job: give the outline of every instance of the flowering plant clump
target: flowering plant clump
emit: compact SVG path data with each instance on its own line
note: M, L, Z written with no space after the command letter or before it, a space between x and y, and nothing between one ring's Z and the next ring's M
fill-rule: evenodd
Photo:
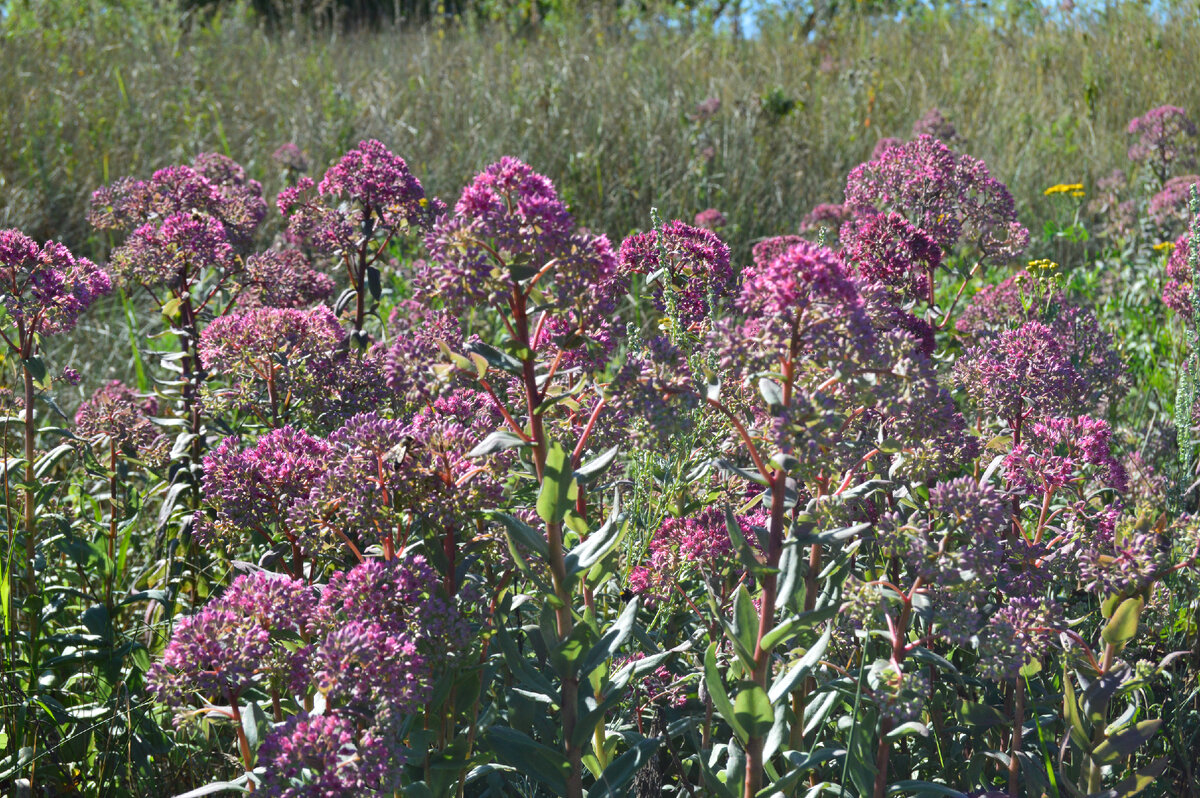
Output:
M657 216L619 245L579 225L552 180L514 157L484 167L448 208L429 196L405 160L374 140L363 141L313 179L298 147L279 148L281 219L269 219L261 185L233 160L213 154L97 190L91 215L98 228L118 234L109 259L133 346L127 385L70 362L47 367L40 352L111 288L106 270L12 230L0 233L5 360L26 390L0 396L10 555L0 563L0 614L14 717L0 732L10 751L0 784L18 774L40 793L75 789L48 759L88 748L70 768L99 770L97 793L139 794L150 777L188 794L483 796L764 795L1176 795L1188 784L1190 715L1200 535L1196 512L1200 345L1193 323L1199 204L1181 209L1192 134L1173 110L1138 123L1135 159L1172 172L1134 203L1128 235L1089 240L1088 196L1116 226L1129 185L1060 183L1037 199L1075 217L1048 221L1033 242L1007 189L983 162L959 152L957 131L936 109L848 174L843 205L818 205L794 233L741 242L742 222L708 208L690 224ZM692 119L699 151L721 107L702 102ZM64 402L82 379L99 385L71 417ZM1183 222L1193 227L1171 247L1151 248ZM163 326L151 336L136 321L143 307ZM94 701L73 702L72 685L94 685ZM284 229L276 247L262 248L259 230Z
M672 301L679 319L685 326L696 325L709 315L711 301L730 295L733 281L728 247L711 231L673 221L656 230L631 236L621 243L620 266L623 272L647 275L656 304L662 309Z
M949 253L961 244L975 247L985 259L1001 261L1018 256L1028 244L1029 232L1017 222L1013 200L1007 188L993 177L983 162L955 152L933 136L920 135L913 141L887 148L875 159L852 170L846 182L845 205L856 215L888 211L896 212L921 229Z
M1160 184L1166 183L1172 171L1177 167L1187 168L1194 165L1197 149L1197 128L1182 107L1163 105L1150 110L1144 115L1130 121L1127 133L1133 140L1127 155L1132 162L1146 164L1157 178Z

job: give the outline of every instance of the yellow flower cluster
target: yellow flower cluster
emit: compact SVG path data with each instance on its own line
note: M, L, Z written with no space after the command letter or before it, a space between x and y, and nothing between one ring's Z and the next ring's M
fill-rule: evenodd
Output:
M1028 268L1031 273L1036 274L1049 272L1059 268L1059 264L1049 259L1037 259L1028 262Z
M1052 196L1058 194L1066 194L1073 198L1083 198L1086 194L1082 183L1075 183L1071 184L1057 184L1048 188L1044 192L1044 196Z
M1171 253L1175 248L1175 243L1171 241L1164 241L1153 246L1153 249L1157 252L1164 252Z

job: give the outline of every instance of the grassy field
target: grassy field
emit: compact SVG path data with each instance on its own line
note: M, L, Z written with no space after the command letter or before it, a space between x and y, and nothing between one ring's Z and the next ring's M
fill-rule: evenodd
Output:
M1059 181L1091 181L1126 163L1126 121L1165 101L1193 110L1199 107L1200 23L1182 13L1164 20L1130 4L1104 15L1011 28L945 15L895 22L847 18L817 39L800 41L787 25L767 25L753 41L644 25L636 34L592 25L561 26L532 38L475 30L271 36L238 17L187 30L155 11L117 15L77 8L39 21L35 13L15 14L0 29L6 76L0 90L0 226L15 226L99 257L105 248L83 218L88 195L97 185L125 174L142 175L205 150L223 151L248 166L271 192L280 184L270 154L286 140L302 146L318 170L363 137L376 137L403 156L432 192L452 200L471 173L505 153L523 157L558 184L582 223L615 237L648 227L650 206L682 219L713 205L734 225L723 232L742 261L755 238L791 231L817 202L839 200L846 171L867 157L881 136L905 136L924 111L937 105L957 127L967 150L1010 184L1024 218L1044 218L1043 188ZM695 118L696 104L712 96L721 100L720 111L704 122Z

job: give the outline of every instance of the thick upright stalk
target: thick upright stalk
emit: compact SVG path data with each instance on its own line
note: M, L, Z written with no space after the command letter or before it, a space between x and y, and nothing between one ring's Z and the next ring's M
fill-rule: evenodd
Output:
M181 367L183 372L183 381L182 396L190 433L193 437L189 448L192 462L197 464L203 455L202 424L199 399L199 390L204 378L203 370L198 353L199 330L190 287L186 287L179 295L180 303L181 324L183 332Z
M1010 798L1020 798L1020 763L1017 755L1021 748L1024 717L1024 680L1018 675L1014 690L1014 716L1009 755L1008 790Z
M771 483L772 499L771 516L768 540L767 563L769 571L761 577L762 587L760 617L754 656L753 682L765 691L768 687L770 668L769 652L763 649L761 641L774 625L775 607L777 595L777 576L775 572L782 552L785 508L786 474L782 469L776 469ZM749 738L746 748L747 756L743 798L753 798L761 788L764 764L763 757L765 740L762 736L754 735Z
M573 671L562 675L561 707L565 752L569 765L566 798L582 798L582 761L583 747L573 742L578 719L578 701L579 679ZM546 529L552 585L558 605L555 609L557 634L560 640L565 640L573 631L572 599L566 567L561 522L547 522ZM533 357L530 355L522 360L522 381L526 398L535 467L539 482L544 481L548 443L540 411L542 395L538 387ZM518 345L528 353L532 350L525 295L519 286L514 286L510 300Z
M110 440L109 465L110 470L109 483L109 506L110 514L107 552L110 563L110 570L106 585L106 604L111 619L113 611L113 602L112 604L114 581L116 576L115 543L118 529L117 510L117 495L119 487L117 468L116 442Z
M26 564L25 573L25 593L27 598L33 596L36 590L35 562L37 533L36 526L36 491L35 486L36 424L34 406L36 396L33 376L27 367L23 367L24 389L24 422L25 489L23 493ZM31 619L31 645L38 619L35 614Z

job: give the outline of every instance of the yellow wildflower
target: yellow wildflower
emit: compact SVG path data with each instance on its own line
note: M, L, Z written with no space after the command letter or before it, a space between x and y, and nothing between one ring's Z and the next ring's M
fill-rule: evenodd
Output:
M1157 252L1165 252L1170 253L1174 251L1175 247L1175 243L1170 241L1165 241L1153 246L1153 249Z
M1037 259L1028 262L1028 268L1032 273L1048 272L1058 268L1060 264L1048 259Z
M1073 183L1071 184L1057 184L1045 189L1044 196L1050 196L1058 194L1066 194L1076 198L1082 198L1085 194L1083 183Z

